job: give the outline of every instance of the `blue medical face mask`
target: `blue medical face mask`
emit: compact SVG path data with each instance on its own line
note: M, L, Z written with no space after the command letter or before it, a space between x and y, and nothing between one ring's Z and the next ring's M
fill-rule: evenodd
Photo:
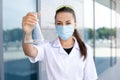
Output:
M59 37L63 40L68 40L73 34L74 30L74 26L70 25L63 26L59 25L56 25L56 31Z

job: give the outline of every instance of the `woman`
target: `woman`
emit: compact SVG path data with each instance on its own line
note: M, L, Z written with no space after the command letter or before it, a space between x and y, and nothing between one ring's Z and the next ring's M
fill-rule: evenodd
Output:
M39 61L43 61L45 64L45 66L47 73L48 80L96 80L97 78L97 76L94 62L92 52L91 52L89 47L82 41L76 29L76 17L73 9L69 7L65 6L63 6L56 11L55 18L55 28L58 35L58 38L55 40L51 42L43 43L45 44L37 45L27 44L23 43L23 49L26 55L29 56L30 61L34 63L35 62ZM32 31L32 27L36 24L37 20L34 14L32 13L28 13L27 15L23 17L22 25L24 33L24 35L26 31ZM29 30L26 29L25 25L29 25ZM29 38L31 38L31 35L29 35ZM24 41L24 36L23 39Z

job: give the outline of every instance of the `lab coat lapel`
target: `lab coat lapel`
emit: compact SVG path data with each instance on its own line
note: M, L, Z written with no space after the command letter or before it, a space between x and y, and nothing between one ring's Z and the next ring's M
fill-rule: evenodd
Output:
M59 53L62 54L66 54L65 50L63 49L59 39L58 37L57 39L53 41L52 45L54 48L58 48L59 49Z

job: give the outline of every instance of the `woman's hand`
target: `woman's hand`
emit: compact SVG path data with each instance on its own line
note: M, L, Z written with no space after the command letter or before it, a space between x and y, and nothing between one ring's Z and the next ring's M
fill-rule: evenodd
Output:
M32 12L30 12L25 16L23 17L22 22L22 28L25 33L28 32L26 33L31 33L34 27L37 22L38 21L37 16L40 15L39 13L36 14ZM37 15L37 14L38 14L39 15Z

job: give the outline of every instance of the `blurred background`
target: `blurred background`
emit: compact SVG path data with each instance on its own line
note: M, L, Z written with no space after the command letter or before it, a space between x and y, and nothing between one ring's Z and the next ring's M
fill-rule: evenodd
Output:
M77 28L80 35L85 42L91 46L94 56L95 63L99 79L102 80L111 80L107 77L111 75L119 77L119 79L118 78L114 79L110 78L113 80L118 80L120 79L120 77L116 75L119 74L120 70L118 66L120 66L119 61L120 63L120 45L119 40L120 42L120 35L119 37L120 31L120 0L49 0L0 0L0 52L0 80L47 80L45 68L43 63L39 62L34 64L30 63L28 59L24 54L23 50L22 49L22 25L21 27L22 17L25 15L29 12L36 12L40 11L41 14L40 19L40 25L43 35L46 40L50 41L54 40L57 36L55 31L54 18L55 12L58 6L63 5L71 5L75 11L77 18ZM115 70L119 73L114 74Z

